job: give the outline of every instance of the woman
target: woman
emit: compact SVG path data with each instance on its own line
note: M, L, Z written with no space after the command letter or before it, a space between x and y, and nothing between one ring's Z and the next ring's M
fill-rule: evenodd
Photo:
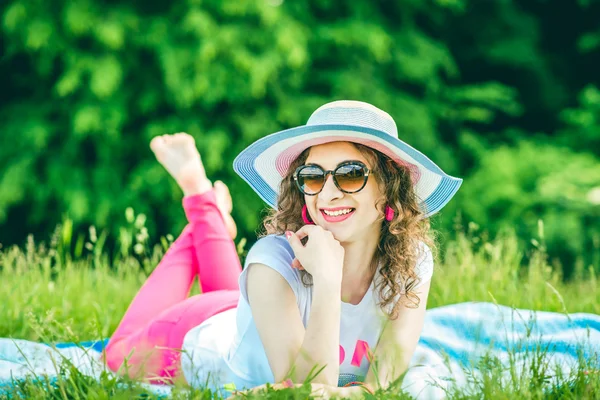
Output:
M249 252L242 271L234 246L235 225L230 217L231 199L223 183L210 184L191 136L184 134L154 138L150 144L159 161L177 181L184 192L183 205L189 223L166 254L133 301L106 348L106 362L113 371L124 371L131 376L170 381L180 376L193 386L207 385L227 395L233 385L238 391L276 382L298 385L308 379L321 393L347 396L391 384L406 370L422 329L433 266L428 216L440 210L456 192L462 180L448 176L426 157L398 139L395 122L388 114L365 102L337 101L323 105L313 113L306 125L269 135L248 147L234 160L234 168L273 209L265 221L267 236L259 239ZM187 298L194 276L199 275L202 294Z

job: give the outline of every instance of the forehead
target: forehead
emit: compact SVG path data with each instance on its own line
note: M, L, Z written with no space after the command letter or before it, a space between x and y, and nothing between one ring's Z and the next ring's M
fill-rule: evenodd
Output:
M351 142L333 142L310 147L309 154L306 163L310 163L317 164L327 169L332 169L342 162L352 160L357 160L369 165L368 161L358 149Z

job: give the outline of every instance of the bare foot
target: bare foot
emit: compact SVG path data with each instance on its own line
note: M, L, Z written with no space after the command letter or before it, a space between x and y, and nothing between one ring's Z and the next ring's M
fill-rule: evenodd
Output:
M217 201L217 205L222 215L229 232L231 238L234 239L237 235L237 227L231 215L232 207L232 199L228 187L221 181L215 181L214 185L214 189Z
M186 133L176 133L178 134L157 136L151 140L150 146L157 159L177 182L183 191L185 196L204 193L214 188L207 177L198 151L193 137ZM232 199L228 188L222 181L216 181L214 187L217 204L232 240L237 236L237 227L231 215L232 207Z
M213 187L207 177L198 151L193 137L186 133L176 133L178 134L157 136L151 140L150 146L157 159L165 168L177 182L183 191L185 196L207 192Z

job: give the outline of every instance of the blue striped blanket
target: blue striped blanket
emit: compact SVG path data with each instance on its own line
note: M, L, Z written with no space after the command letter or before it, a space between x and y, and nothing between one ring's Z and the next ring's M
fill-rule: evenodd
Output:
M456 389L477 392L476 380L493 368L508 384L517 377L526 377L531 368L544 368L548 378L571 375L580 369L582 364L587 368L600 369L600 315L582 313L566 314L516 309L489 303L477 303L473 302L445 306L427 310L424 328L409 369L402 383L403 389L416 398L443 398L448 390ZM105 368L100 361L100 354L107 341L56 344L52 346L28 341L0 338L0 393L20 378L31 376L57 377L56 362L65 359L84 374L98 378ZM169 395L170 387L162 385L146 385L149 390L159 395Z

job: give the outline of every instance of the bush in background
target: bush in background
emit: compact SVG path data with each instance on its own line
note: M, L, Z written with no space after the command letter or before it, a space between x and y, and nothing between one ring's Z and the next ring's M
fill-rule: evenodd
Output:
M503 225L521 226L522 241L527 241L538 217L549 218L548 235L558 243L557 256L567 264L591 247L598 249L593 227L597 209L583 200L595 172L578 180L575 204L562 193L572 175L550 166L531 172L524 156L558 161L557 151L576 164L567 170L580 175L599 166L597 72L600 31L597 18L600 2L593 0L568 3L552 0L518 4L514 1L356 1L343 3L314 0L308 2L185 0L167 3L124 1L120 2L9 0L0 5L2 57L0 63L0 213L1 243L21 243L30 231L43 238L62 220L72 220L76 231L91 225L115 231L127 206L147 215L149 235L176 234L184 224L180 192L153 158L147 146L152 136L184 130L195 136L210 178L223 180L230 186L235 202L234 217L240 226L240 237L254 238L264 204L231 170L232 158L249 143L271 132L304 123L313 110L327 101L344 98L366 100L389 112L397 122L401 138L427 154L448 173L466 178L463 188L435 222L448 232L458 211L494 234ZM495 170L494 161L518 163L522 168ZM494 189L484 184L489 178L495 182ZM516 205L501 206L515 199Z

